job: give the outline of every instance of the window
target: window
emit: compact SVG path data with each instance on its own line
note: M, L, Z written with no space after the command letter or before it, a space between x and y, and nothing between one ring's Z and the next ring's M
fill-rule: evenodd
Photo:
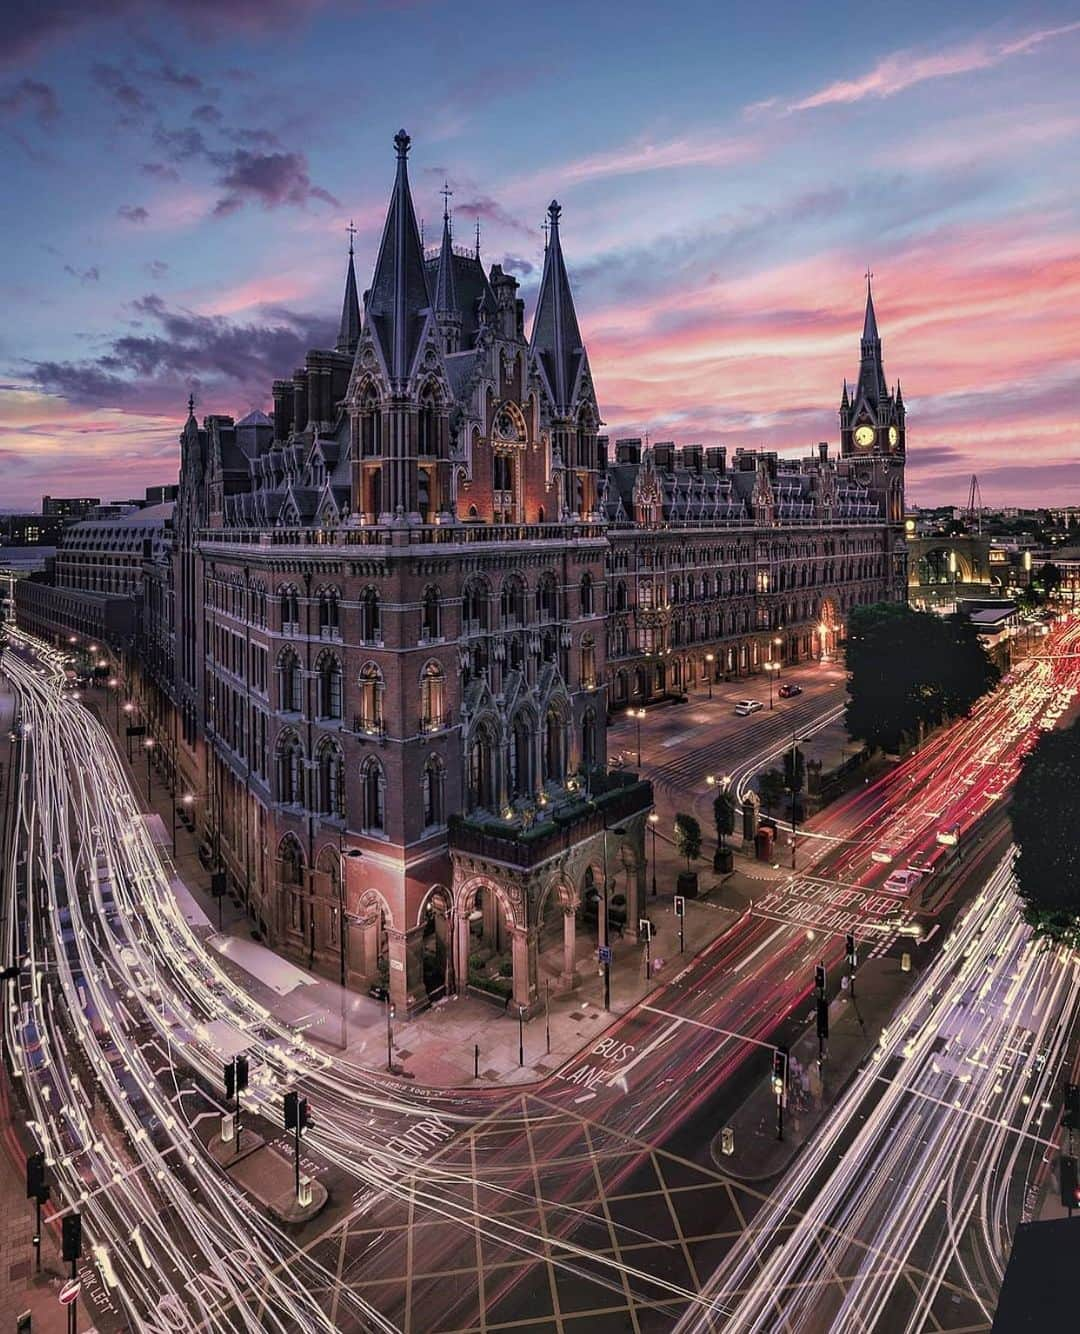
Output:
M595 658L595 642L592 635L586 635L582 637L580 653L580 684L583 689L594 689L597 684Z
M385 813L385 776L381 766L375 756L370 756L361 765L361 825L364 830L380 832L384 830Z
M293 734L286 734L279 743L278 754L278 780L279 798L283 804L303 805L303 750L299 739Z
M537 590L537 607L539 620L544 621L558 620L558 592L554 574L546 573L540 577Z
M533 777L533 740L534 728L530 716L526 713L517 713L511 729L510 764L510 788L514 799L532 796L534 786Z
M597 746L597 736L596 715L594 710L590 708L585 711L582 722L582 743L581 747L582 763L587 770L595 767L597 760L596 752Z
M503 625L507 627L519 627L523 625L525 620L525 589L520 579L515 576L510 576L504 583L501 596L501 608Z
M470 634L489 629L489 587L484 580L472 580L466 585L463 595L463 616L465 633Z
M445 770L438 756L431 756L425 766L422 781L422 803L425 828L431 828L444 824L444 798Z
M337 720L342 718L343 680L341 664L335 655L329 654L320 659L318 684L319 688L319 717L327 719Z
M542 775L545 782L562 782L565 770L564 749L564 730L562 721L555 709L551 707L545 717L542 738Z
M279 679L279 707L286 712L302 712L303 701L302 696L302 676L300 663L296 653L286 648L279 659L278 671Z
M360 713L356 721L356 730L370 734L381 735L383 728L383 692L384 684L381 671L375 663L368 663L362 668L359 679L359 695Z
M378 400L370 390L363 400L361 407L361 453L363 457L378 457L381 453L381 415Z
M438 432L437 405L434 393L429 387L421 397L418 415L418 455L423 456L435 456L438 452Z
M335 589L321 592L319 602L319 629L320 637L324 639L340 639L339 608L338 594Z
M381 642L381 619L379 594L374 588L368 587L362 592L360 600L360 630L361 642L370 644Z
M340 819L345 814L343 757L340 748L331 743L326 743L319 752L319 791L319 813Z
M447 725L445 694L445 675L438 663L432 662L426 665L421 676L421 727L423 731L435 731Z
M439 589L430 586L424 592L422 601L421 618L421 641L433 641L441 638L441 614Z
M299 598L295 589L288 588L280 591L281 625L282 633L299 633Z
M594 612L594 591L592 577L587 571L582 577L580 584L580 611L582 616L591 616Z
M468 754L469 793L471 806L492 809L495 801L494 767L495 741L491 726L485 722L478 727L472 739Z

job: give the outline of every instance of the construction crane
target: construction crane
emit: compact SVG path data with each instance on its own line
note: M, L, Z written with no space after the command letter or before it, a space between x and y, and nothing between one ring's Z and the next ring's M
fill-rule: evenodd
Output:
M967 505L964 512L964 522L968 529L978 535L982 534L983 503L977 475L971 474Z

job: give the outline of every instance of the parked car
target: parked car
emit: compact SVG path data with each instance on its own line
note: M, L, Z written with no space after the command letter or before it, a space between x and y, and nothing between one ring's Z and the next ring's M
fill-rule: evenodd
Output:
M794 683L782 683L778 689L778 694L780 698L791 698L799 696L803 693L802 687Z
M735 705L734 712L736 716L746 716L762 709L763 706L761 702L754 700L742 700Z

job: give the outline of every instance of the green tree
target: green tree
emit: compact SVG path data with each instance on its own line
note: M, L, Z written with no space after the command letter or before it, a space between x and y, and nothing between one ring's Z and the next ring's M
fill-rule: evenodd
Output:
M680 813L674 819L673 840L677 852L687 860L688 872L691 868L691 863L701 855L702 836L699 822L690 814Z
M726 838L732 835L735 829L736 813L736 800L730 784L724 784L717 793L713 805L713 811L718 845L722 850L726 845Z
M917 736L921 729L967 713L975 702L998 681L999 674L970 623L962 615L945 617L915 611L903 604L878 604L853 609L848 621L847 660L848 670L846 724L850 736L893 751Z
M773 807L781 803L787 786L784 773L780 768L774 768L763 772L759 775L757 784L759 796L767 814L771 813Z
M1023 917L1032 926L1037 937L1080 950L1080 789L1076 780L1080 772L1080 723L1069 728L1044 734L1022 764L1009 808L1014 841L1019 849L1015 864L1017 891L1024 905Z
M1051 561L1047 561L1039 569L1034 580L1043 593L1049 598L1056 596L1061 586L1063 578L1061 568Z

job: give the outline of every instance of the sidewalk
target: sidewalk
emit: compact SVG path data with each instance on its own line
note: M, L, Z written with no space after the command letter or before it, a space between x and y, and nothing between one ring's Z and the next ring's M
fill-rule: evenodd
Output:
M812 1022L790 1047L789 1095L784 1115L784 1140L776 1140L776 1102L771 1083L771 1065L766 1052L760 1058L762 1076L759 1084L727 1123L734 1133L734 1153L723 1155L719 1130L711 1143L712 1161L726 1173L747 1181L764 1181L784 1171L835 1105L840 1093L873 1048L881 1032L919 976L924 961L913 953L911 972L903 974L899 957L886 956L866 962L857 971L855 1001L844 990L829 1004L829 1036L824 1064L819 1067L816 1024ZM811 1018L814 1002L806 1002Z

